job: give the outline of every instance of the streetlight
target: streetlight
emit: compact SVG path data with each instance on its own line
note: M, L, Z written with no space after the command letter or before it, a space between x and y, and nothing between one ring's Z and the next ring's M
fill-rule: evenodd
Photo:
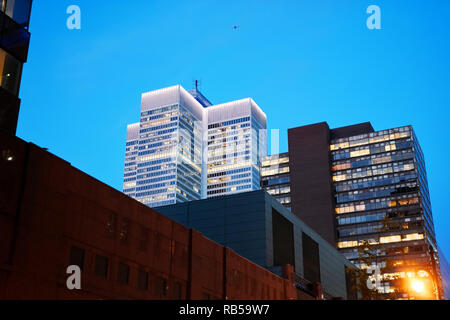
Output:
M425 285L423 281L415 279L411 281L411 289L417 293L420 294L422 294L425 288Z

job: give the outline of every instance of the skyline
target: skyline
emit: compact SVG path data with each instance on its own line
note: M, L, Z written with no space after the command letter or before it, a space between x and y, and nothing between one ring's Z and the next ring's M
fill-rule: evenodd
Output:
M445 138L445 122L449 117L446 105L450 98L449 53L449 43L444 34L450 25L445 16L449 3L419 4L399 1L394 4L383 1L362 1L356 4L339 5L330 1L322 1L312 4L285 2L279 4L251 1L243 3L210 4L203 1L187 4L169 1L162 4L135 2L127 5L127 14L117 18L121 8L120 3L112 3L107 7L85 1L76 1L82 10L82 31L70 31L65 27L67 0L56 4L46 1L34 3L30 28L32 35L29 60L24 69L20 96L23 100L19 119L18 136L46 148L86 172L121 191L126 124L138 122L141 93L177 84L191 90L194 78L202 80L201 92L214 104L250 97L267 113L268 129L280 129L280 152L287 152L287 129L326 120L332 128L368 121L378 130L407 125L414 127L425 154L433 212L439 246L450 256L450 236L445 232L450 226L450 219L446 215L446 160L449 156L449 142ZM367 15L365 9L374 2L381 7L382 13L382 30L368 30L365 25ZM281 104L293 116L284 117L278 113Z

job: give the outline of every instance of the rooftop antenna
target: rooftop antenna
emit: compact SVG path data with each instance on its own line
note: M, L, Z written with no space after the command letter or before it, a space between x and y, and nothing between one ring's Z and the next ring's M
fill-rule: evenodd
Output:
M201 85L201 81L199 80L194 80L195 90L198 91L198 90Z

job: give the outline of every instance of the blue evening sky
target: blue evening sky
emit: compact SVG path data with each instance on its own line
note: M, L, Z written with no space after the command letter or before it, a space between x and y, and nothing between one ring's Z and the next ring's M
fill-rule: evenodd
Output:
M193 79L201 79L203 93L215 104L251 96L267 114L269 128L280 128L282 151L287 151L287 129L326 120L332 128L368 121L378 130L412 124L425 154L435 225L440 245L450 258L449 174L450 144L449 134L450 64L450 1L315 0L303 1L228 0L217 1L130 0L126 1L84 0L34 0L30 29L32 35L28 62L24 68L21 92L22 103L17 136L43 147L96 178L121 191L124 160L126 125L139 120L141 93L177 84L192 88ZM80 5L82 12L82 30L68 30L66 26L66 8L73 4ZM367 8L371 3L381 7L382 30L370 30L366 28ZM233 31L234 25L241 27Z

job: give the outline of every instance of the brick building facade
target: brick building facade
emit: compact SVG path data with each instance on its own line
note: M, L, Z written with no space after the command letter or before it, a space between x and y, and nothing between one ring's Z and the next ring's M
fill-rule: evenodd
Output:
M312 295L294 288L293 267L284 267L284 279L208 239L198 232L184 227L71 166L70 164L39 147L13 136L0 134L1 155L0 176L0 299L298 299L313 299L321 294L318 290ZM66 268L74 264L80 265L82 271L81 290L68 290L66 286Z

